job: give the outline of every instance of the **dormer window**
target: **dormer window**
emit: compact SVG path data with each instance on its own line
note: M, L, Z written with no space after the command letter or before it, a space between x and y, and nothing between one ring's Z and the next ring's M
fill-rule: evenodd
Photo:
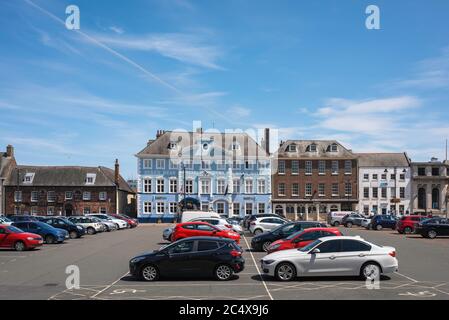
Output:
M177 146L176 142L170 142L169 144L169 148L170 150L174 150L178 147Z
M203 149L204 150L208 150L209 146L208 143L204 143L202 147Z
M23 179L23 183L26 184L31 184L33 181L35 173L26 173Z
M239 150L240 149L240 145L236 142L235 141L232 145L232 150Z
M89 173L86 175L85 184L87 185L91 185L95 184L96 174Z
M338 145L334 143L334 145L333 143L330 147L330 151L333 152L338 152Z
M297 150L297 146L294 144L290 144L287 148L287 152L296 152Z
M309 145L307 148L307 152L317 152L317 145L313 143L314 144Z

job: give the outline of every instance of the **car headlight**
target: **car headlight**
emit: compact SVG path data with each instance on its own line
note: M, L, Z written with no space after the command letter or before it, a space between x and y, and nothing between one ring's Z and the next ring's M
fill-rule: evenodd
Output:
M35 239L32 237L27 237L27 240L31 241Z
M275 260L262 260L264 264L268 264L267 265L274 263L272 262L275 262Z
M277 245L273 245L269 247L270 250L274 250L278 249L281 245L279 244L275 244Z
M138 263L139 262L145 259L145 257L135 257L137 258L133 258L130 262L132 264Z

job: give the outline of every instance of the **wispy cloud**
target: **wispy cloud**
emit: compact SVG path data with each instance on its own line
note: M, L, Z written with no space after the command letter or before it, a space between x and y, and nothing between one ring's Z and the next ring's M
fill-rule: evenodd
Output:
M124 33L124 29L116 26L109 26L111 27L107 28L115 33L120 35Z

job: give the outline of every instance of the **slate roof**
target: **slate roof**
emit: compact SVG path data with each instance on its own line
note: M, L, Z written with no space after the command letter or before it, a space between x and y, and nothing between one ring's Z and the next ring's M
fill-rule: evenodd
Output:
M410 164L410 160L406 153L357 153L359 165L359 167L408 167Z
M267 157L269 156L265 149L246 133L231 133L203 132L202 134L195 132L188 132L166 131L156 140L149 140L146 147L136 154L137 157L142 157L148 155L170 156L173 152L169 148L170 143L173 142L177 143L178 148L178 152L183 152L183 150L190 150L195 146L198 139L208 140L213 139L216 146L223 148L225 152L233 152L232 147L233 141L237 142L242 148L241 153L238 157Z
M355 158L354 153L335 140L287 140L281 144L276 153L279 158L316 158L323 159L321 158L338 159L346 159ZM317 148L317 152L308 152L307 149L311 144L315 144ZM292 144L296 145L296 152L287 151L287 148ZM338 152L331 152L330 147L334 144L336 144L338 148Z
M56 186L77 187L94 186L115 187L115 175L114 170L104 167L59 166L24 166L20 165L13 169L6 182L5 185L10 186L16 186L19 180L21 186ZM119 189L127 192L134 193L125 180L120 175L119 180ZM88 172L90 174L96 174L95 183L87 186L85 182ZM25 184L23 181L26 173L34 173L34 178L32 183Z

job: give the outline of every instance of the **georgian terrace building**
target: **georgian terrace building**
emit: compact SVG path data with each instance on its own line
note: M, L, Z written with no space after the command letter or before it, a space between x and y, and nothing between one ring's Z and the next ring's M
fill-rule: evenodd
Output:
M411 201L413 214L420 213L445 216L449 214L448 199L449 185L449 162L441 162L434 158L429 162L414 162L411 164L412 172L412 197Z
M289 219L324 220L329 211L354 210L358 202L357 165L357 156L336 141L300 140L290 140L282 143L273 158L272 194L272 205L275 213L286 215Z
M228 133L206 132L199 129L193 132L158 131L155 140L148 141L147 146L137 154L138 178L138 218L142 222L172 221L179 210L179 203L186 198L193 198L199 202L202 210L207 211L212 210L222 215L243 217L247 214L271 212L271 169L269 153L246 133Z
M359 196L358 211L366 215L385 214L402 215L411 213L410 199L412 190L410 160L406 153L358 153L359 180Z

